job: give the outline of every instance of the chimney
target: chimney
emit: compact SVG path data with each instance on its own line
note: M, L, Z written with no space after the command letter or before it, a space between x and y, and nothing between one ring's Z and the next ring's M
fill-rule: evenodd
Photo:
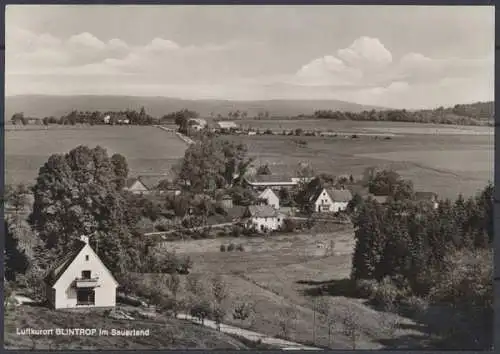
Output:
M82 235L81 237L80 235L80 240L85 243L88 244L89 242L89 237L87 236Z

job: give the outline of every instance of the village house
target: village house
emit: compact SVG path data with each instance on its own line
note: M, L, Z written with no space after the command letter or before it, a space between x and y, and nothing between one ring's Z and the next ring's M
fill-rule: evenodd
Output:
M48 302L52 308L57 309L98 307L114 307L116 304L116 290L118 283L110 271L104 264L89 244L89 239L85 236L81 236L76 248L72 253L63 259L52 268L44 279L46 286L46 295Z
M167 175L162 174L160 175L144 175L133 177L127 179L126 184L124 190L128 191L134 194L142 195L146 195L154 193L165 194L171 194L178 195L181 193L180 189L176 187L173 183L168 183L168 187L165 182L170 180L172 178Z
M325 188L321 188L312 196L311 201L314 207L314 212L320 212L318 213L329 212L337 212L346 210L348 205L352 198L352 195L350 191L346 189Z
M430 203L433 207L436 210L439 206L438 200L438 196L437 194L433 192L432 192L419 191L415 192L415 200L417 201Z
M275 210L279 210L280 208L280 202L279 198L274 192L271 188L266 188L263 192L259 194L258 199L263 200L265 201L266 205L272 206Z
M267 232L279 230L283 224L284 216L271 206L265 205L252 205L247 207L243 215L243 219L245 226L249 229L254 229L258 232Z

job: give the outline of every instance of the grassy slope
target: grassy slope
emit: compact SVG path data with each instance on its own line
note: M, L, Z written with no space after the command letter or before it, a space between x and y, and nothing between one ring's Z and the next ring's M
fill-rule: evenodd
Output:
M313 300L309 295L323 283L339 283L350 274L351 253L353 246L353 233L348 227L331 232L312 236L308 234L276 235L271 237L233 238L215 240L181 241L167 244L170 249L175 249L178 254L188 254L196 261L192 272L202 275L205 280L216 274L221 274L228 285L229 293L228 310L232 309L229 304L241 301L247 301L255 304L256 314L253 322L242 323L228 317L227 322L234 325L248 328L273 336L280 335L280 311L288 308L295 309L298 318L291 326L291 340L312 345L313 325L316 321L316 345L328 346L328 328L323 317L317 315L314 321ZM361 334L358 343L359 349L378 349L383 347L381 342L389 337L385 328L381 328L382 314L364 305L362 300L349 298L341 293L327 298L333 312L336 323L332 338L331 347L335 349L350 349L350 341L342 332L342 323L347 306L353 307L361 327ZM244 244L246 252L218 252L218 246L222 243ZM325 257L325 249L321 246L327 244L334 239L336 255ZM401 317L388 315L411 328L412 322ZM396 336L411 335L420 335L414 330L402 330ZM145 276L153 281L155 274ZM417 339L411 345L416 346Z
M117 320L104 317L102 313L96 312L76 312L54 311L43 307L27 306L23 306L15 308L5 316L5 348L10 349L33 349L33 343L32 338L36 338L36 349L84 350L95 349L105 350L118 349L198 349L246 349L246 346L234 338L207 328L183 321L165 318L156 320ZM45 336L32 337L16 335L16 328L48 329L53 328L75 328L128 329L150 329L150 337L117 337L98 336L92 337L88 336L76 337L55 336L49 337ZM175 343L170 342L169 335L170 330L174 333Z

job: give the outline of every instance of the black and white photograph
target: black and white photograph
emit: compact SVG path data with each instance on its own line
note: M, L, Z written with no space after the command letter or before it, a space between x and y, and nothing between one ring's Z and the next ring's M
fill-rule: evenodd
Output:
M492 350L493 344L494 25L494 6L176 5L8 5L5 10L4 203L4 347L13 350L334 350Z

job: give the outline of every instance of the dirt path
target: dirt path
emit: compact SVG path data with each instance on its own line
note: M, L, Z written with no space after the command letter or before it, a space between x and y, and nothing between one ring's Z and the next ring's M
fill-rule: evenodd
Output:
M235 326L224 324L220 324L220 331L224 333L236 335L247 339L253 341L260 341L265 344L276 346L283 350L321 350L320 348L316 348L285 340L268 336L264 334L240 328ZM190 321L196 323L200 324L199 320L189 315L185 314L179 314L177 318ZM204 320L203 325L210 328L214 329L218 328L217 324L211 320Z

